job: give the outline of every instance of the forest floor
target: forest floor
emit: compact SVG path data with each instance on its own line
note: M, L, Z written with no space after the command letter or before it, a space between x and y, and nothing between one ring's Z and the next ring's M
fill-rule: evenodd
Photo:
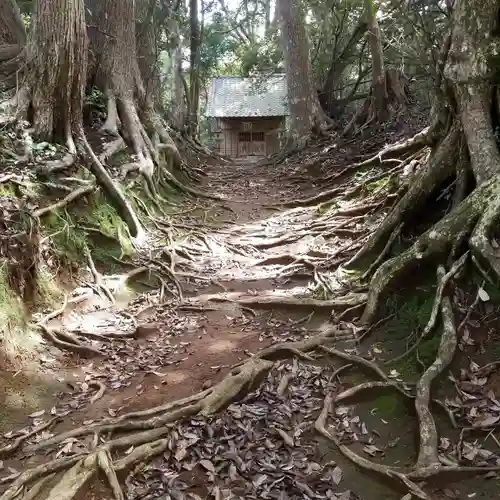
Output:
M335 445L314 430L326 393L337 395L333 419L337 434L356 453L378 463L408 468L418 453L418 424L411 399L390 388L396 385L410 391L434 360L439 346L440 329L415 351L392 365L384 366L390 359L401 356L428 321L436 289L422 276L388 299L381 314L382 321L369 330L355 323L364 303L366 287L357 276L341 268L385 213L388 200L395 198L391 176L381 178L378 172L342 171L340 165L327 183L312 164L317 151L296 165L266 165L249 161L208 167L204 191L221 195L224 201L186 204L182 213L172 214L169 223L180 231L170 248L176 249L175 276L178 281L159 290L117 296L114 303L99 295L66 308L47 326L76 334L100 352L92 358L66 354L62 363L56 351L48 347L40 362L44 373L33 375L6 370L2 375L3 394L0 429L6 441L0 453L21 436L21 454L5 454L0 463L0 485L8 484L24 470L47 461L90 450L111 437L111 433L75 434L50 444L50 439L73 429L144 411L207 390L223 380L237 364L268 347L286 342L305 342L336 327L334 348L347 356L343 361L338 355L316 358L307 355L276 362L262 384L214 416L195 415L172 425L165 451L122 479L126 499L181 498L317 498L374 500L412 498L382 478L359 471ZM466 287L454 287L453 301L457 322L461 326L459 355L433 396L441 402L434 415L440 431L439 453L460 464L491 467L500 464L500 443L494 433L500 418L500 372L480 368L500 358L497 328L500 324L500 293L482 283L482 277L472 277ZM500 482L494 471L486 477L447 477L445 482L425 484L426 495L433 499L493 498L499 494ZM349 390L373 380L373 365L368 366L368 376L350 370L362 357L382 365L387 378L350 398ZM106 481L99 477L78 493L77 499L114 499ZM307 196L316 197L327 188L339 190L334 200L304 202ZM340 163L353 155L346 149L338 153ZM294 198L303 200L297 208L287 207Z

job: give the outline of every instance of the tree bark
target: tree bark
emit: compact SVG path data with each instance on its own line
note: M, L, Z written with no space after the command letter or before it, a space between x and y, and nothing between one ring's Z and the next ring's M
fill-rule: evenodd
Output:
M18 102L21 113L27 116L28 107L31 107L34 133L37 138L49 141L61 140L65 142L72 157L80 153L89 164L90 169L129 227L132 236L138 236L141 232L141 226L127 201L97 158L87 142L83 127L83 105L87 71L87 49L88 43L83 0L39 0L34 18L34 26L27 46L28 60L28 73L22 88L18 93Z
M190 0L190 60L189 83L190 96L189 97L189 109L188 134L192 137L196 137L198 133L198 125L199 119L198 115L199 109L200 87L199 67L200 59L201 37L201 33L198 8L198 0Z
M16 83L16 73L21 66L25 61L26 32L20 11L15 0L2 0L0 3L0 88L5 89L14 87Z
M82 111L87 70L87 40L83 0L38 0L33 31L28 45L28 68L27 87L31 93L33 112L33 125L35 136L45 140L64 139L71 153L76 153L74 134L82 122Z
M150 196L157 200L157 185L166 175L169 182L180 185L165 168L164 154L168 161L173 160L173 165L178 166L181 161L179 152L168 131L166 124L162 122L157 111L158 102L155 92L148 92L145 88L138 59L136 21L136 12L140 23L148 9L155 7L147 0L141 0L142 4L135 12L135 0L93 0L90 7L93 21L100 36L95 37L96 52L99 56L96 80L108 99L108 108L107 117L102 129L113 135L121 134L134 151L134 163L127 165L127 171L138 171L145 180ZM155 44L154 23L146 23L146 32L139 38L145 58L152 62L156 49ZM146 67L142 71L151 76L151 68ZM154 82L153 89L158 84Z
M290 121L289 137L287 148L292 149L297 146L303 147L309 136L314 133L320 133L328 126L328 120L320 105L317 93L313 85L312 78L311 64L309 54L309 45L305 26L305 22L300 0L278 0L279 15L281 23L281 39L284 53Z
M160 102L161 86L159 73L158 48L158 26L155 16L156 0L136 0L136 38L139 73L142 79L142 83L145 94L142 98L152 103L153 108L156 108Z
M372 117L379 121L384 121L389 117L387 88L386 86L385 69L381 33L378 21L376 17L376 9L373 0L365 0L365 9L367 20L367 37L370 49L372 62L372 82L373 102Z
M26 34L24 25L20 11L15 0L3 0L0 3L0 46L5 45L18 45L22 48L26 43Z

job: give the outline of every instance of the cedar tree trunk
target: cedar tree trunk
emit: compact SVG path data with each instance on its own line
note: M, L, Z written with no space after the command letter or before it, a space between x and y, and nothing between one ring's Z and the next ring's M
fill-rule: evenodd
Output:
M309 47L304 18L300 0L278 0L279 15L281 23L281 37L284 54L288 97L289 112L291 116L288 145L287 150L296 147L303 147L311 134L322 132L328 124L328 120L320 105L317 93L312 83L311 64L309 54Z
M198 9L198 0L190 0L190 61L189 84L190 95L189 98L189 108L188 131L189 136L196 138L198 131L198 125L199 119L198 114L199 110L200 88L199 70L201 39L201 33Z
M39 139L50 141L59 139L65 142L73 159L80 153L88 163L92 172L103 189L128 225L132 236L138 236L141 232L140 224L127 201L104 168L87 142L83 128L83 104L87 70L87 38L83 0L38 0L33 28L28 45L28 71L26 79L18 94L18 102L21 114L27 116L28 107L32 109L32 118L34 134Z

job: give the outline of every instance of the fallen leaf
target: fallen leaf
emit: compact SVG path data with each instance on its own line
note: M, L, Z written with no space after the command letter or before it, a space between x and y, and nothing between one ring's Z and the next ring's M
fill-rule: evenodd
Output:
M368 445L363 448L363 450L364 452L371 456L375 456L377 453L381 453L383 451L373 445Z
M333 470L332 474L332 478L333 482L337 485L341 482L342 478L342 471L338 466Z
M215 473L215 469L214 466L211 461L207 460L208 459L204 459L199 461L200 465L201 465L207 470L213 473Z
M475 422L473 426L474 427L486 427L494 424L500 421L500 416L497 416L491 415L480 421Z
M488 293L481 287L478 290L478 295L480 299L484 302L486 302L490 300L490 297Z

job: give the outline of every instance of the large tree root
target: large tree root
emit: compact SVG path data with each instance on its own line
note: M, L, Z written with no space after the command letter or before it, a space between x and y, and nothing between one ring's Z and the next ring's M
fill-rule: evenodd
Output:
M399 225L405 222L407 216L422 205L435 187L443 182L454 174L459 155L461 134L459 124L455 123L442 142L438 145L421 172L417 174L410 184L408 191L384 219L381 224L361 249L350 261L348 265L354 267L370 258L374 261L378 249L384 246L387 238Z
M383 263L374 274L371 281L366 308L361 319L365 323L371 322L375 317L381 298L387 291L389 285L404 274L411 272L414 268L431 259L441 259L451 251L460 247L461 243L469 236L481 215L484 211L487 204L492 204L492 200L500 199L500 176L496 176L478 188L453 210L445 216L429 230L419 237L415 243L409 249L397 256ZM481 259L483 249L473 244L479 240L471 240L472 253L476 252Z
M315 427L318 432L336 445L341 453L356 465L362 469L379 474L390 480L399 488L404 488L411 496L424 500L432 499L417 483L438 476L455 473L481 474L500 470L499 466L487 467L464 467L452 465L443 465L443 459L439 458L438 449L439 440L437 428L430 409L431 397L431 384L450 364L454 356L458 344L451 299L446 296L440 299L439 304L443 326L443 331L436 359L421 377L417 384L415 397L405 390L401 391L404 396L414 399L419 425L419 454L414 468L409 471L373 462L355 453L337 437L334 431L327 428L327 421L331 406L335 402L341 402L351 398L362 391L367 391L379 388L390 388L401 390L398 384L389 380L378 366L371 362L359 357L323 347L323 350L336 356L364 366L377 374L384 381L364 383L344 391L336 395L329 394L325 397L323 409L315 423ZM438 269L438 282L443 283L447 275L452 273L446 273L441 265Z
M438 446L439 442L437 429L430 410L430 395L432 382L437 377L451 364L458 344L457 339L451 302L450 297L444 297L441 304L443 328L440 344L436 358L432 365L424 372L417 385L417 393L415 401L415 406L419 422L419 432L420 440L419 453L416 466L416 471L439 469L441 466L438 455ZM446 274L444 268L440 266L438 269L438 280L442 282Z
M225 293L200 296L187 302L193 304L209 302L225 302L234 303L243 306L254 308L270 309L277 308L295 308L319 310L323 309L330 310L337 308L344 308L356 306L365 303L367 296L363 293L355 293L349 294L330 300L320 300L307 297L294 297L282 295L252 296L247 296L238 292Z

